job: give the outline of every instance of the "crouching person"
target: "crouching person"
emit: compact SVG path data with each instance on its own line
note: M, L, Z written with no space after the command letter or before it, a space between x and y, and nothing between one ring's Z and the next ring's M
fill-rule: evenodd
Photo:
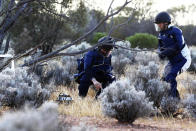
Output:
M174 26L170 26L171 20L171 19L170 15L166 12L160 12L155 18L155 22L154 20L156 30L159 31L159 38L158 36L159 41L159 45L158 49L159 51L159 55L160 59L168 58L169 62L166 66L164 71L163 80L169 83L171 88L169 92L169 96L174 97L180 99L179 93L177 89L177 83L176 79L177 75L188 69L191 63L191 59L190 52L184 40L182 33L182 31L178 28Z
M112 56L111 53L114 46L115 42L111 37L104 37L98 40L99 43L103 43L103 45L97 46L99 47L95 49L90 51L85 54L84 59L84 71L79 81L79 86L78 88L79 92L79 96L84 97L86 96L89 88L89 86L93 84L98 91L96 95L96 99L100 94L102 89L103 89L115 80L115 76L110 72L112 71L111 60Z

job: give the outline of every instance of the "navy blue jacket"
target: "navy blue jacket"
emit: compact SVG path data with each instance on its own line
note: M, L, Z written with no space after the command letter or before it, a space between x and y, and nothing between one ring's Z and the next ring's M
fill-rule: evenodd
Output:
M161 51L161 55L168 57L168 58L171 63L175 63L181 59L184 59L181 53L181 51L184 46L185 42L184 43L184 38L182 34L182 31L178 28L174 26L169 27L167 30L161 31L160 31L158 39L159 39L159 50Z
M111 73L112 69L111 62L111 56L112 58L111 54L109 57L105 57L97 50L99 49L94 49L94 50L87 52L87 53L84 58L84 68L85 74L89 77L87 78L91 79L96 76L93 75L98 74L106 75L110 73Z

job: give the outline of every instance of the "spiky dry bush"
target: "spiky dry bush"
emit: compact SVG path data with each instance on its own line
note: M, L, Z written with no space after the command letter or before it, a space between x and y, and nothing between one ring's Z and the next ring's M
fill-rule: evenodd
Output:
M72 74L69 74L66 70L66 66L62 64L63 63L56 60L52 60L54 61L48 61L47 64L43 65L42 64L38 64L31 69L36 74L37 74L40 79L41 83L44 85L52 83L54 83L54 85L62 85L67 86L65 85L70 85L70 84L72 80Z
M21 110L14 112L9 112L3 115L0 120L0 130L3 131L60 131L60 129L58 121L58 117L57 104L53 103L46 103L42 105L40 109L34 109L27 107L22 110Z
M69 86L73 80L73 74L77 72L77 59L82 57L84 55L79 55L77 56L65 56L60 59L48 61L47 63L38 64L32 67L31 70L32 71L36 73L39 77L41 81L42 84L48 84L51 82L52 82L56 85L60 85ZM68 53L80 51L81 50L86 49L90 47L90 44L86 43L87 42L82 42L81 44L77 46L73 46L69 48L62 52L64 52ZM30 60L29 58L28 60Z
M167 82L161 81L158 71L159 73L159 65L157 64L153 61L152 61L147 64L149 65L140 65L137 69L133 70L132 68L131 72L127 72L126 76L130 78L130 79L134 85L136 89L137 90L141 90L146 92L147 97L149 97L150 101L153 101L154 105L154 106L159 107L163 96L167 95L167 93L169 89L169 84L165 83Z
M195 54L193 50L191 53L192 62L191 60L191 63L190 68L187 70L191 71L196 72L196 52Z
M69 53L77 51L80 51L88 48L92 46L90 44L86 42L82 42L81 44L72 46L66 49L65 52Z
M140 65L148 65L149 62L152 61L156 63L157 64L159 64L160 61L159 60L158 55L152 52L148 51L149 52L143 51L139 52L138 51L135 57L135 61Z
M161 104L160 105L162 114L169 116L174 114L180 107L181 109L180 104L180 102L178 98L165 96L162 98Z
M159 65L153 61L152 61L147 64L149 65L140 65L137 70L135 70L134 74L128 74L132 76L130 77L132 82L133 82L136 89L137 90L141 90L146 92L146 96L148 97L150 101L153 101L155 107L161 108L162 113L167 114L165 115L171 114L171 115L180 108L179 104L179 100L175 98L172 98L168 97L168 93L170 89L170 85L164 81L162 81L159 75Z
M41 105L44 101L48 99L50 95L50 91L48 89L41 87L41 85L37 76L33 74L28 74L27 72L27 68L19 68L19 67L15 69L15 73L11 70L7 69L0 73L0 104L3 105L14 107L21 107L23 104L28 103L31 105L36 106L37 106Z
M194 94L188 94L187 96L183 101L184 109L185 107L187 114L188 112L188 115L193 117L196 118L196 95Z
M112 56L112 66L114 67L114 71L116 75L120 76L124 74L125 74L126 68L129 65L133 64L135 60L135 57L136 53L129 50L124 50L126 49L117 48L119 49L115 49L112 54L113 58ZM115 44L125 47L130 48L130 43L128 41L124 42L120 41Z
M58 106L56 103L50 102L46 102L39 108L30 108L30 107L26 105L23 109L13 112L7 112L0 117L0 131L69 131L67 130L76 131L91 131L96 130L96 128L87 126L85 124L81 124L78 126L74 126L66 124L68 123L62 122L62 118L61 120L58 113ZM65 116L63 116L63 119L65 119Z
M151 101L155 102L154 103L154 106L159 107L160 105L161 100L162 102L162 98L168 94L169 86L169 84L160 80L161 79L152 79L150 80L149 80L147 84L147 88L144 89L146 93L150 100Z
M143 80L143 81L152 79L160 77L159 76L159 72L158 74L159 69L159 65L152 61L151 61L147 64L149 65L139 65L137 72L137 76L134 77L139 78L138 80L141 79L139 80Z
M113 83L110 86L103 90L103 92L100 96L102 107L103 113L107 116L114 118L121 122L130 122L130 123L134 122L137 118L147 116L153 111L153 103L148 100L145 95L145 92L141 91L136 91L134 87L132 86L131 85L129 80L127 79L123 79L125 80L120 80Z
M57 62L56 63L55 65L50 62L48 62L47 66L42 66L40 65L36 66L35 71L42 79L41 79L44 83L48 81L54 80L55 82L58 81L60 82L56 83L57 85L61 84L65 85L65 84L69 85L72 79L73 74L77 72L77 60L78 58L82 58L85 55L83 54L75 56L65 56ZM134 62L134 53L130 51L121 49L119 47L119 49L113 52L112 65L114 68L114 72L118 75L124 74L124 72L126 68L126 66ZM92 46L91 45L85 42L82 42L81 44L77 46L73 46L69 48L62 52L64 52L68 53L80 51L88 48ZM130 47L130 43L126 42L127 43L119 42L117 44L127 47ZM62 71L64 75L59 74L57 78L57 75L56 77L54 72L59 72L59 69L61 73ZM62 78L59 76L64 76L65 78L60 79ZM42 74L43 70L45 70L44 73L43 72ZM63 81L59 81L60 80L65 80ZM42 69L45 68L47 69ZM53 68L54 66L55 68ZM54 69L56 68L56 70ZM51 78L53 79L50 79Z

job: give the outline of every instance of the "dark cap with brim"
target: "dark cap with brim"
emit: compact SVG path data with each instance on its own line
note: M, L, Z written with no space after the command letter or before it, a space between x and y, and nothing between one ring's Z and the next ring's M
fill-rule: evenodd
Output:
M114 48L118 49L117 48L117 46L115 44L115 40L111 37L106 36L101 38L98 40L98 43L102 44L98 47L103 48L107 50L110 50Z

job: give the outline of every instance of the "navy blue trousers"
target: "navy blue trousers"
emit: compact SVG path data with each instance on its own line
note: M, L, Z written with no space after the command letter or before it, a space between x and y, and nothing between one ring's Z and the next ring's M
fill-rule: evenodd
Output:
M80 82L80 84L78 88L79 92L79 96L84 97L87 95L89 87L93 84L90 78L84 73L85 74L81 77ZM95 73L97 74L94 76L96 80L102 84L102 87L103 89L107 86L114 81L115 81L115 77L111 74L101 74L97 73L99 74ZM100 88L96 95L96 98L100 95L101 91L101 90Z
M181 73L181 70L184 65L185 64L187 60L185 59L181 60L180 60L175 63L173 63L169 62L166 66L164 72L164 76L163 80L169 83L170 83L170 87L169 96L173 97L177 97L180 98L179 93L177 89L177 83L176 79L177 75Z

